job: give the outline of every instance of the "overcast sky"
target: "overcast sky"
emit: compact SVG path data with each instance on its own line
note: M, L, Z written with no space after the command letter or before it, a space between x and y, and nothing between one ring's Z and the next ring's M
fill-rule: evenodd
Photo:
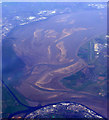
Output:
M109 0L2 0L3 3L4 2L107 2ZM0 1L1 1L1 0L0 0Z

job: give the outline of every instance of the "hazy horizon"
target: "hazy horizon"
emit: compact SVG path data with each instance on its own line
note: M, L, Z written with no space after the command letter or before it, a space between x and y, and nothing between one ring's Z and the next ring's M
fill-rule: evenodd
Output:
M108 0L77 0L79 1L75 0L30 0L32 1L28 0L0 0L0 1L5 2L108 2Z

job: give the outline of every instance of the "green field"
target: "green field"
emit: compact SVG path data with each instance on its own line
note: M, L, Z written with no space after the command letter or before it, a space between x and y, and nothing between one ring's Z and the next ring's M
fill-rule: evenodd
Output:
M17 102L15 98L13 96L3 84L2 91L2 109L3 115L2 113L3 117L4 118L8 118L9 114L19 111L25 110L26 108L26 107L21 105L21 104ZM21 102L25 104L27 104L27 103L21 94L20 94L14 89L13 88L15 95L19 96L19 97L22 101Z
M61 80L62 84L68 88L78 91L85 91L98 95L100 91L105 91L106 94L106 87L107 81L106 83L107 79L106 80L107 72L107 64L106 57L104 57L106 50L105 46L100 52L99 56L97 58L96 55L97 55L95 51L94 50L94 44L97 43L102 44L104 47L104 45L107 41L102 36L101 38L97 38L93 40L86 43L79 49L78 56L84 60L89 66L88 68L87 68L89 72L88 73L84 73L83 70L80 71L75 74L72 74L72 75ZM99 80L98 77L102 77L105 79L103 80ZM91 66L93 67L90 67Z

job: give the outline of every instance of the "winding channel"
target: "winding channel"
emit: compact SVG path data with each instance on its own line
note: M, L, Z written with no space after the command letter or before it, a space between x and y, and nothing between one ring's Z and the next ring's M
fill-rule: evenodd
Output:
M48 104L44 106L39 105L34 107L33 107L26 105L20 101L12 91L13 90L9 90L11 89L7 86L9 85L5 85L7 84L2 80L2 84L6 87L11 94L19 104L27 108L26 110L20 111L14 113L9 115L9 118L11 118L16 115L21 113L25 113L24 117L28 114L34 111L43 107L44 107L55 104L59 103L59 102L51 104ZM52 92L73 92L71 91L61 91L57 90L51 91L53 90L48 90L41 88L38 87L39 86L33 85L33 87L37 87L35 88L45 91ZM34 68L35 67L37 66L37 64L34 66L33 65L33 69L32 67L30 74L33 70ZM61 67L64 65L61 65L57 67L57 68L61 66ZM66 64L67 67L69 65L67 64ZM50 65L53 67L55 66ZM83 106L84 106L84 105L80 104ZM89 109L88 106L87 108ZM95 110L94 112L96 113ZM98 112L97 114L99 115ZM71 64L70 62L69 64ZM46 63L45 65L47 65ZM65 64L64 66L65 68ZM73 60L73 62L74 62L74 61ZM63 101L62 100L62 102L63 102ZM86 107L87 106L85 106L85 107ZM91 109L90 108L90 110L91 110ZM100 114L100 116L101 116L101 115Z
M35 111L41 108L47 107L48 106L57 104L62 103L76 103L76 102L65 101L54 103L49 104L42 106L40 105L33 107L23 104L16 96L5 83L2 79L2 83L8 90L18 103L27 108L27 109L22 111L18 111L9 115L8 119L12 118L14 116L19 114L24 113L23 118L24 120L26 116ZM100 116L105 120L105 118L101 115L97 113L91 109L84 105L79 103L77 103L77 104L81 105L86 108L96 113L96 115ZM55 92L59 92L61 91L57 91ZM66 92L65 90L64 92ZM68 92L68 91L67 90L67 92Z

